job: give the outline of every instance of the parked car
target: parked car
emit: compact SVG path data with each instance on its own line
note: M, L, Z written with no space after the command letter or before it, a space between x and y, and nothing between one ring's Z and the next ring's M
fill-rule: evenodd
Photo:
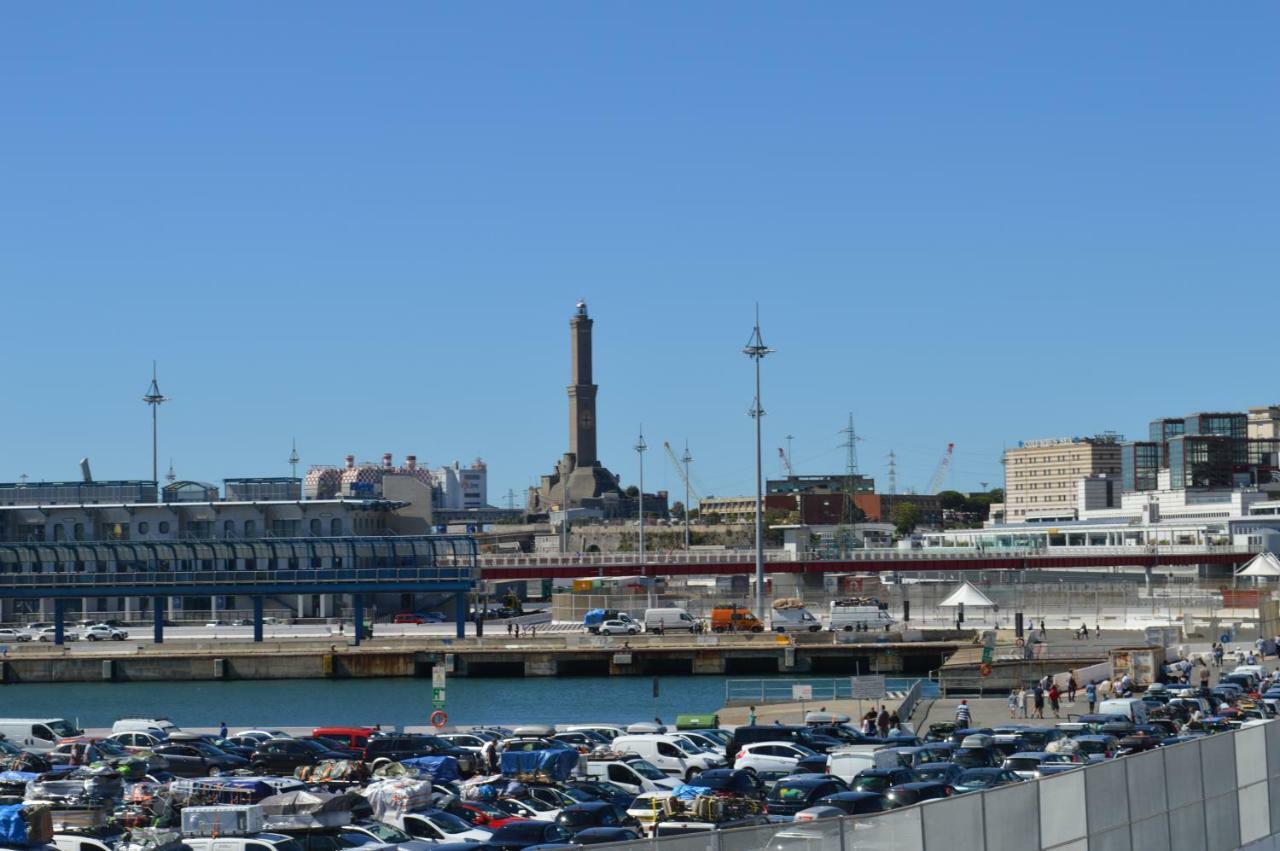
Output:
M28 631L9 628L0 629L0 642L10 641L20 643L32 641L32 635Z
M918 780L941 783L950 787L954 786L964 772L965 768L952 762L943 762L941 763L932 763L920 766L915 771Z
M593 827L582 830L572 836L572 844L558 847L571 849L583 845L609 844L636 841L643 838L637 828L621 827ZM536 846L543 851L549 851L553 846ZM526 851L534 851L534 849L526 849Z
M806 747L785 741L767 741L744 745L735 756L733 767L753 771L757 773L765 771L793 771L801 759L817 755L814 751Z
M493 831L487 826L482 826L461 817L457 814L440 809L431 809L404 815L404 830L412 837L438 842L486 841Z
M564 783L566 790L577 791L591 796L597 800L604 800L626 809L631 805L635 798L634 794L611 782L602 780L572 780ZM706 772L700 776L705 776Z
M339 844L345 848L349 848L372 845L394 844L399 851L432 851L436 842L413 838L409 833L389 824L371 819L361 819L337 829Z
M317 727L312 730L312 736L335 740L340 749L355 751L363 760L368 741L377 733L373 728L363 727Z
M1013 771L1025 779L1036 779L1063 770L1080 767L1083 763L1083 759L1077 755L1064 753L1060 754L1041 752L1022 752L1011 756L1006 759L1003 767ZM1049 767L1054 765L1063 766L1055 770Z
M446 807L446 811L474 826L487 828L492 830L500 828L510 822L520 820L525 817L515 815L488 802L455 800Z
M826 796L818 800L817 805L835 807L841 810L847 815L865 815L878 813L891 808L891 803L882 793L866 791L845 791Z
M131 751L153 750L158 746L164 744L167 740L159 730L141 731L114 733L107 738L114 740L127 749Z
M170 772L179 777L216 776L225 772L249 766L249 760L226 753L205 742L191 741L193 742L165 743L153 749L154 753L163 757L168 764Z
M562 843L571 838L569 832L563 827L555 822L535 821L516 821L505 825L498 829L484 843L486 849L496 849L496 851L521 851L532 846L551 843Z
M292 775L299 766L309 766L325 760L349 759L349 752L334 751L314 741L295 739L273 739L261 745L250 757L250 766L254 771L278 775Z
M892 787L886 792L885 797L889 804L894 808L907 806L927 800L948 797L955 791L949 786L943 783L926 781L919 781Z
M918 777L913 769L902 767L876 769L864 769L855 776L851 785L852 791L874 793L883 795L889 788L923 779Z
M1077 746L1077 752L1089 762L1102 762L1115 756L1120 747L1120 742L1115 737L1107 735L1082 735L1073 738Z
M127 638L128 634L125 630L105 624L95 624L86 628L83 633L83 638L88 641L110 640L121 641Z
M627 814L624 809L606 801L592 801L563 807L555 821L572 836L588 828L611 827L622 827L639 829L639 822Z
M365 760L371 762L382 760L397 762L406 759L423 756L450 756L457 759L460 773L465 776L472 775L477 765L477 755L436 736L424 735L388 735L370 739L365 749Z
M954 785L955 792L959 793L989 789L1013 783L1021 782L1025 779L1008 768L972 768L964 771Z
M824 775L801 775L782 779L773 786L766 799L769 816L788 816L808 808L824 797L849 790L848 786L840 779Z
M757 775L744 769L717 768L704 771L696 776L692 782L695 786L707 788L718 794L744 797L762 801L765 796L765 791L760 784Z

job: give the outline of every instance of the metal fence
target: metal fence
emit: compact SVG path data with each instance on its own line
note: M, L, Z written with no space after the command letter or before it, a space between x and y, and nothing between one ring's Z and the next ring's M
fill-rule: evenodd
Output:
M807 688L811 697L803 698L807 702L859 699L853 693L853 680L848 677L838 678L772 678L727 680L725 684L725 705L744 704L765 704L783 702L797 702L795 687ZM938 696L937 686L928 680L909 678L884 678L886 695L900 695L904 697L914 693L917 699L921 696ZM867 695L866 700L874 699Z
M1258 843L1258 850L1277 847L1269 838L1280 833L1280 721L1199 739L1101 763L1042 779L952 797L870 816L771 825L598 846L604 849L653 849L663 851L857 851L863 849L906 851L1058 851L1107 848L1159 851L1228 851Z

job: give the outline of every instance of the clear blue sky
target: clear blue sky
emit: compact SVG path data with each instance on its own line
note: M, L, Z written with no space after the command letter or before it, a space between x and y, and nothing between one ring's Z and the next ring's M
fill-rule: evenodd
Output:
M649 441L646 486L678 488L660 443L690 441L696 477L711 494L747 493L752 479L751 369L741 353L759 300L772 356L765 362L766 471L789 432L800 473L842 469L845 413L855 413L862 468L883 481L888 450L899 452L899 487L923 487L949 440L957 445L952 487L1000 481L1000 447L1021 439L1116 430L1136 436L1153 416L1280 402L1275 373L1280 216L1280 7L1266 3L419 3L8 4L0 14L0 278L3 282L5 416L0 417L0 480L73 478L84 454L100 478L149 475L149 424L142 396L155 357L165 393L160 452L186 478L284 474L292 436L307 464L412 452L430 463L486 458L493 502L535 481L566 448L567 321L580 295L595 315L602 459L629 482L636 477L635 435L642 421Z

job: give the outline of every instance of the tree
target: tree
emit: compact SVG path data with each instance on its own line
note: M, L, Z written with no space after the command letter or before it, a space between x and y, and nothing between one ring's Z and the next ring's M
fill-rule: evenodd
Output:
M625 488L625 495L630 498L637 498L639 495L639 491L638 486L632 485Z
M954 490L943 490L938 495L942 509L952 511L964 510L967 500L964 494Z
M685 513L685 507L682 501L677 501L672 504L669 512L672 518L676 519L683 520Z
M920 522L921 514L919 507L914 502L898 502L891 511L891 521L900 536L908 536Z

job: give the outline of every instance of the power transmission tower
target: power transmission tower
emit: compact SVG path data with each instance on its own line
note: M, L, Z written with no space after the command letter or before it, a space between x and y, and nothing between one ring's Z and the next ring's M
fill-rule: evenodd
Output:
M508 510L514 510L515 504L515 495L513 489L509 488L506 495L507 507Z
M839 431L846 436L844 446L846 450L846 476L853 477L859 473L856 443L862 439L855 430L853 417L850 412L847 426Z
M896 476L896 454L892 449L888 455L888 494L896 494L897 479Z

